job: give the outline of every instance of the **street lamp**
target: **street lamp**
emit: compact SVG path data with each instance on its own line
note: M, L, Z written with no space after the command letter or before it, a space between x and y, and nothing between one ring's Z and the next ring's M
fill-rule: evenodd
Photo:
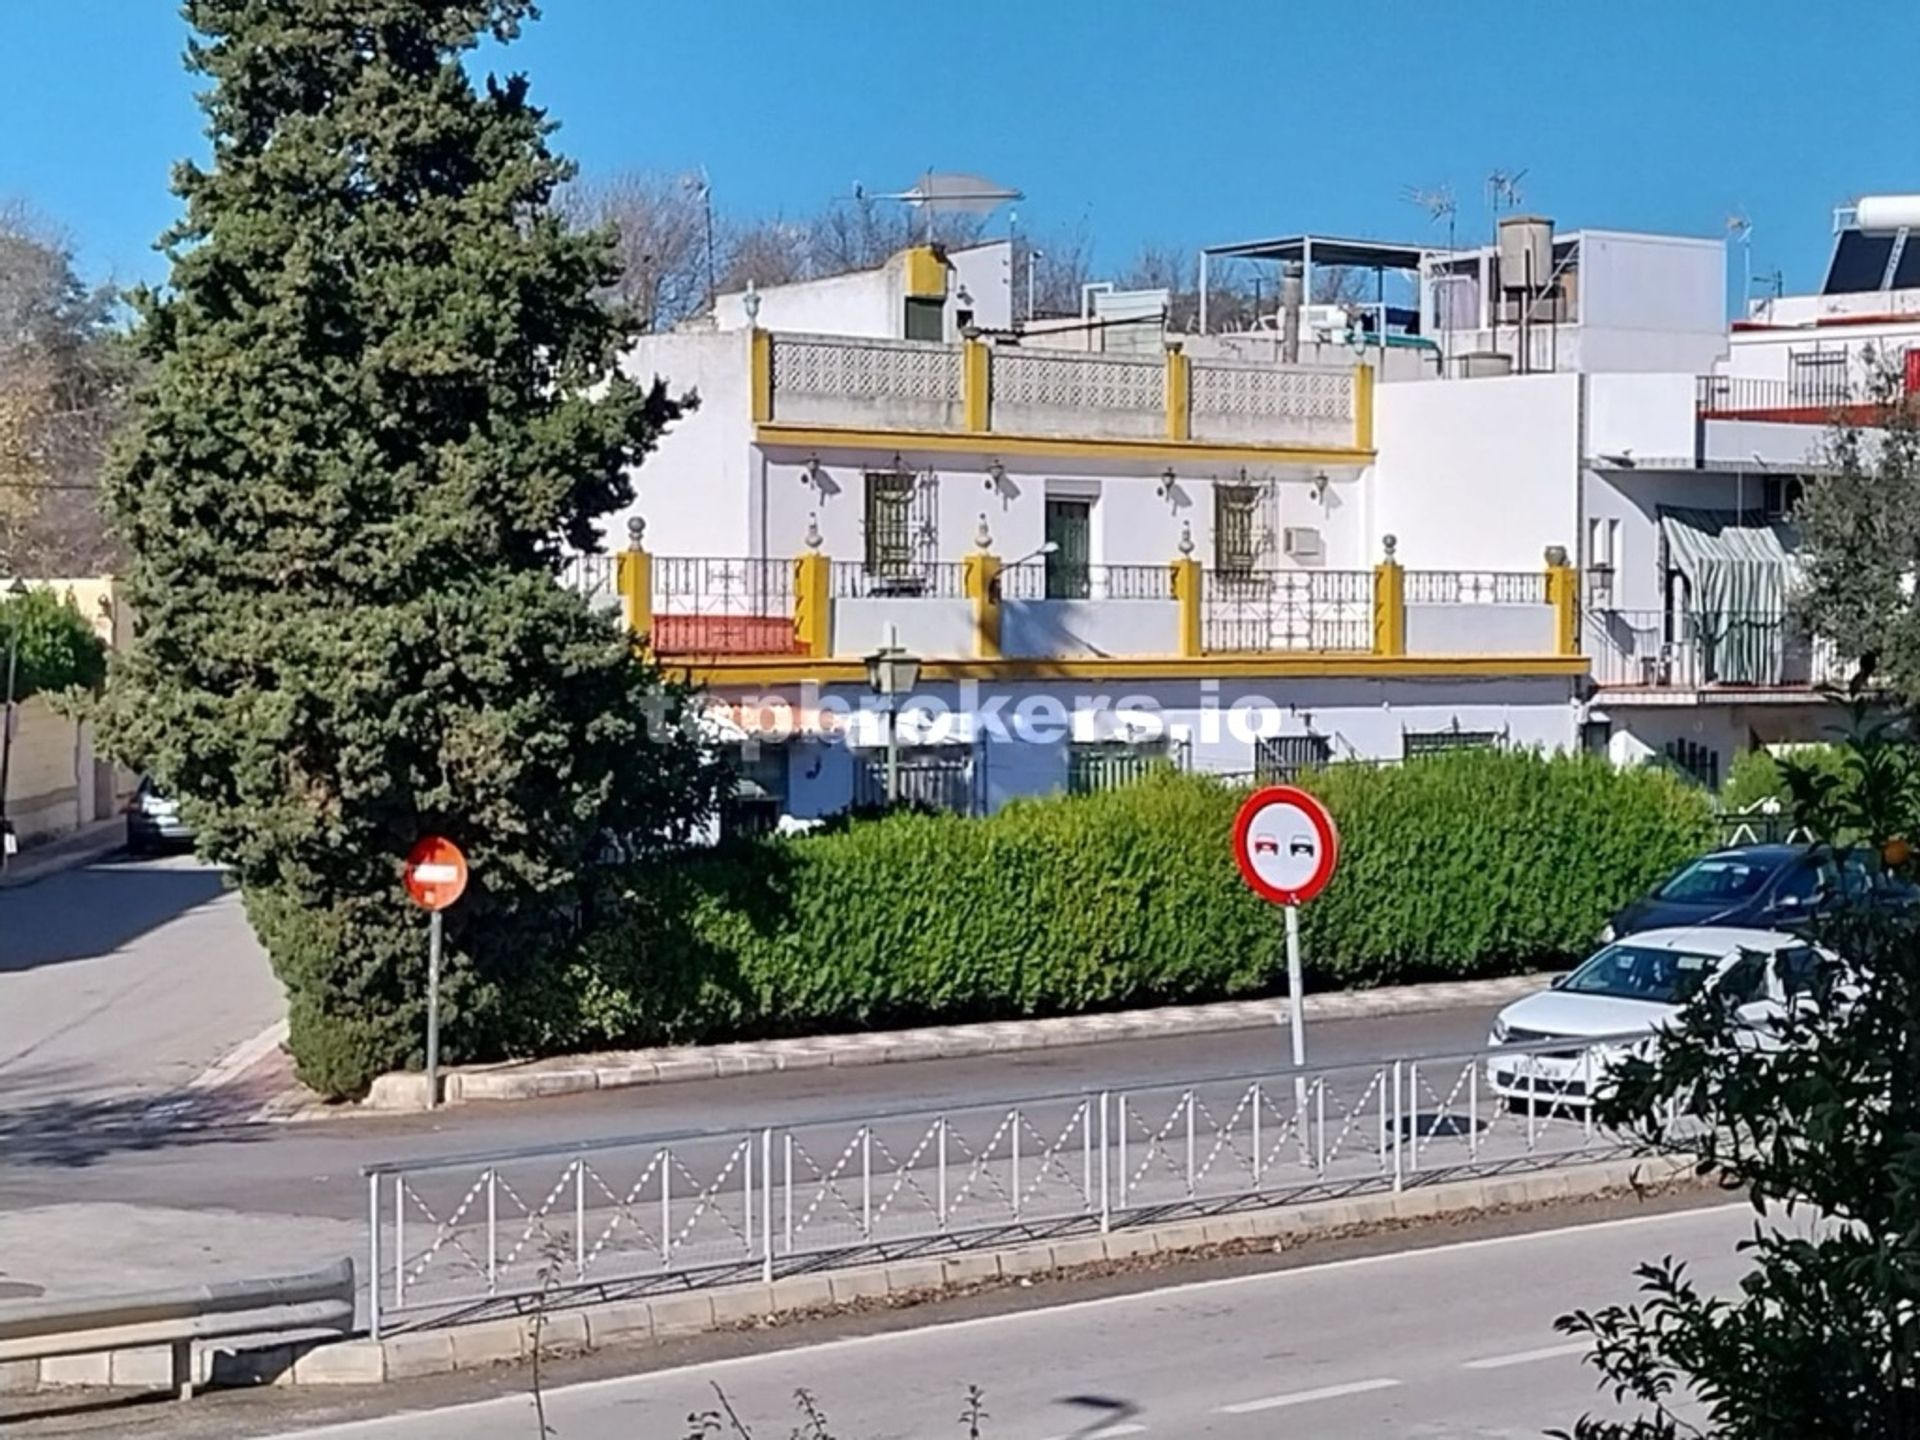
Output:
M4 873L14 849L13 829L6 810L13 734L15 727L15 700L18 654L22 618L15 613L8 626L9 643L6 670L4 711L0 711L0 873ZM4 592L10 604L16 604L30 592L21 578L15 577Z
M899 791L898 744L898 715L901 699L911 694L917 685L921 667L921 659L898 645L896 627L889 625L887 643L867 656L865 662L870 690L888 701L886 793L889 807L897 803Z

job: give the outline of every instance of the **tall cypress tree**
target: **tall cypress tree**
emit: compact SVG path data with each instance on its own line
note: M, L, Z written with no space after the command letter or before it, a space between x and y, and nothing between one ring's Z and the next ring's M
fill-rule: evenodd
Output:
M290 998L293 1048L304 1080L328 1093L348 1093L421 1050L426 928L400 894L399 860L422 833L447 833L468 852L473 882L448 919L447 1052L456 1057L511 1052L543 1022L528 1009L593 911L593 857L605 836L673 838L712 807L715 777L672 722L683 699L633 655L615 626L555 581L563 551L594 548L597 520L631 500L628 473L680 409L660 384L636 387L615 366L637 326L597 299L615 275L608 236L571 231L550 203L571 169L548 148L550 125L520 76L475 85L463 62L483 37L509 42L536 12L531 0L186 0L190 68L204 76L212 162L175 171L185 217L163 239L172 281L137 300L148 375L110 485L110 505L134 556L130 592L143 626L111 700L117 745L180 794L209 854L230 864Z

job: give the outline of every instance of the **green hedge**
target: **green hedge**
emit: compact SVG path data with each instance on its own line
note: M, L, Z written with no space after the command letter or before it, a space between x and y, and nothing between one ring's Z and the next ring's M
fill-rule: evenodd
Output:
M1228 853L1231 818L1244 793L1204 778L1167 774L1107 794L1018 802L990 819L903 813L814 836L768 840L633 874L630 918L597 933L573 964L549 976L538 1002L546 1048L673 1042L1043 1014L1266 993L1283 986L1278 913L1246 892ZM1347 986L1505 973L1568 962L1585 953L1608 913L1711 840L1708 800L1660 771L1618 772L1597 759L1483 752L1439 756L1391 769L1336 765L1306 782L1332 809L1342 829L1342 865L1329 889L1303 912L1304 945L1313 984Z

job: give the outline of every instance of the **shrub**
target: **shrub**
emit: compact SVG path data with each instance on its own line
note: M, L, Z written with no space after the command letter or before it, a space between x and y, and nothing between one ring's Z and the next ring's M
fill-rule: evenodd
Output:
M1788 807L1789 792L1779 760L1766 749L1754 748L1739 753L1732 762L1720 797L1722 806L1729 811L1743 811L1764 800L1777 800L1783 813ZM1785 757L1801 767L1837 776L1843 772L1842 748L1832 744L1809 744L1793 747Z
M72 597L41 586L17 598L0 598L0 672L4 672L9 652L18 644L13 698L21 701L40 693L75 689L96 690L106 678L106 645L79 610Z
M550 1048L625 1042L667 1043L921 1022L975 1020L1270 993L1284 985L1280 917L1243 887L1228 851L1233 814L1244 793L1206 778L1167 774L1106 794L1020 801L990 819L903 813L813 836L769 839L631 873L630 917L594 935L544 996ZM1336 765L1305 782L1331 806L1343 832L1340 869L1329 889L1302 912L1311 984L1349 986L1512 972L1578 959L1608 914L1710 840L1708 800L1658 771L1619 772L1595 758L1478 753L1442 756L1391 769Z

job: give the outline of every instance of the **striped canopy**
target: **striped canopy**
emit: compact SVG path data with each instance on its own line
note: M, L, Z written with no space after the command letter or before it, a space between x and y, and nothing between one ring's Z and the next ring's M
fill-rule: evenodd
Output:
M1658 514L1670 568L1685 577L1690 595L1687 619L1691 638L1699 647L1702 679L1708 683L1777 686L1783 679L1788 623L1788 592L1797 574L1793 531L1783 522L1759 522L1737 512L1662 506Z

